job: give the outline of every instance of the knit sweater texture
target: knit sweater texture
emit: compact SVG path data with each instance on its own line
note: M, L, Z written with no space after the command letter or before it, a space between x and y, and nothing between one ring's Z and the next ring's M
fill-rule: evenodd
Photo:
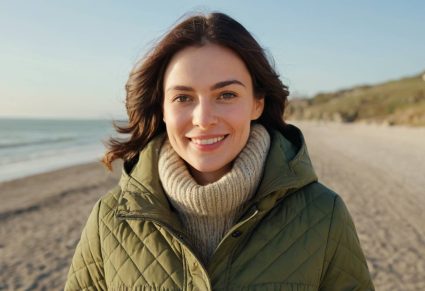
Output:
M270 137L266 129L261 124L253 124L247 143L233 163L232 169L217 181L206 185L199 185L191 175L185 163L173 149L168 140L165 141L161 148L159 160L159 174L161 182L166 194L174 208L176 209L194 248L196 249L202 261L207 264L219 242L234 223L244 205L254 194L261 179L264 165L270 145Z

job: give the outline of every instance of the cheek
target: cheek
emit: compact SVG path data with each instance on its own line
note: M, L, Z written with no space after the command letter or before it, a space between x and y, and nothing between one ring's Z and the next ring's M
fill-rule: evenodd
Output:
M235 106L226 111L225 115L227 120L236 126L241 127L251 123L252 116L252 107L246 105L242 105L240 104L239 106Z
M164 106L163 113L164 122L165 122L167 126L171 126L174 127L181 121L184 116L184 114L182 114L181 110L176 110L178 109L171 107L173 106Z
M188 116L191 116L181 110L176 110L176 108L170 108L164 107L164 111L163 116L166 127L166 130L169 137L175 136L174 137L176 138L185 134L185 131L187 131L188 122Z

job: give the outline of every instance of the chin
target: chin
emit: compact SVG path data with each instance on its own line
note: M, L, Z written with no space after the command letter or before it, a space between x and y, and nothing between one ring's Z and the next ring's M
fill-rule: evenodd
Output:
M211 165L211 163L195 164L190 164L189 162L190 167L197 171L198 172L207 174L208 173L214 173L219 172L221 171L226 172L227 164L225 163L219 165L215 164L216 165Z

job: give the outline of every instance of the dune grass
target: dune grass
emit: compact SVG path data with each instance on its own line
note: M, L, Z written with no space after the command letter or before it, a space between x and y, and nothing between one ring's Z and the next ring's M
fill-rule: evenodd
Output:
M294 99L289 101L286 119L303 119L326 120L346 122L357 122L361 121L378 123L418 126L425 126L425 81L422 74L418 75L375 85L371 85L359 86L330 93L321 93L309 99Z

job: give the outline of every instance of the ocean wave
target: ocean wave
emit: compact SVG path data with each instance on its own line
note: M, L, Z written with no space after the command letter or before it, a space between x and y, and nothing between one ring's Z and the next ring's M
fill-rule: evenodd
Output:
M59 137L55 138L45 138L36 140L14 141L0 141L0 149L4 149L20 147L32 146L37 145L50 144L68 142L75 140L75 137Z

